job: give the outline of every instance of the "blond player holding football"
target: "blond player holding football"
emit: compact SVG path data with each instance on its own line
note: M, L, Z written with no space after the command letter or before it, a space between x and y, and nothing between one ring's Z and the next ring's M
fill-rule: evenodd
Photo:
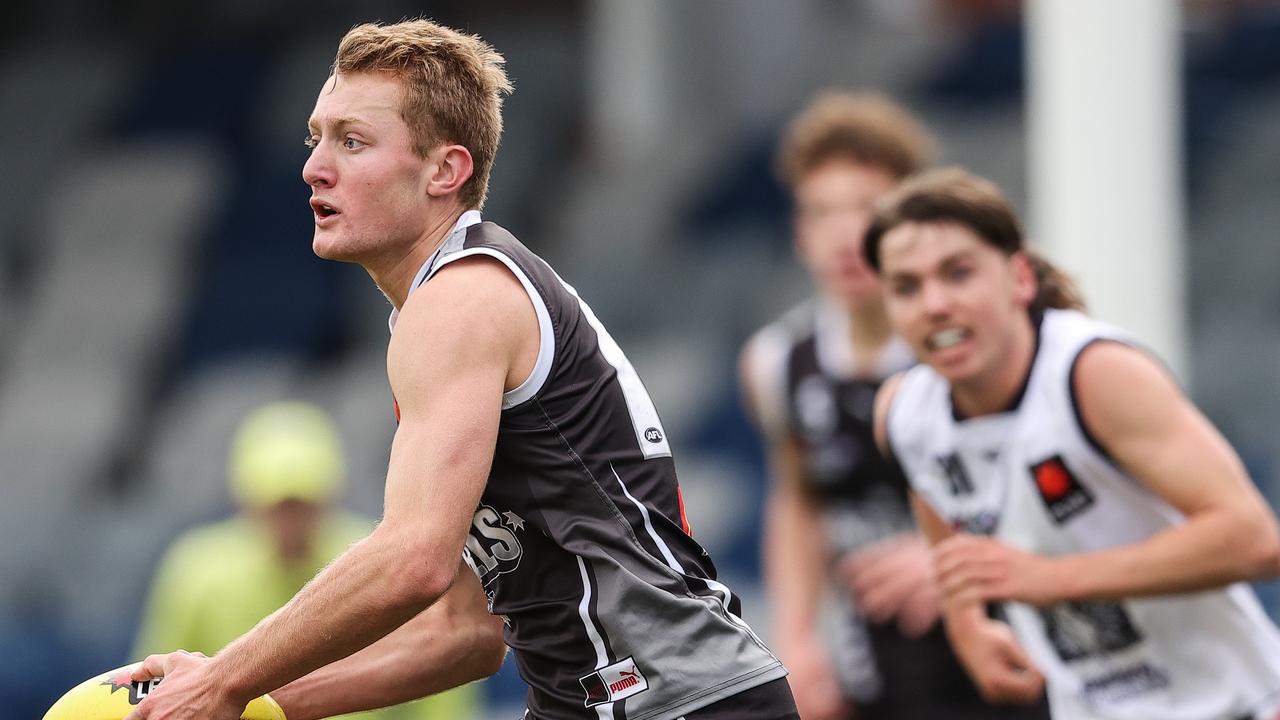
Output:
M149 657L134 678L165 677L128 720L233 720L249 699L270 691L291 720L308 720L401 702L494 673L508 644L528 686L528 720L602 720L630 717L651 720L798 720L782 665L741 619L738 596L717 579L714 564L688 528L669 439L636 370L590 308L552 268L502 228L479 214L501 131L501 96L510 90L501 56L481 40L423 20L355 27L344 37L308 124L305 182L311 187L317 255L361 264L393 305L387 368L399 423L391 451L382 521L371 535L348 549L279 611L208 660L177 653Z

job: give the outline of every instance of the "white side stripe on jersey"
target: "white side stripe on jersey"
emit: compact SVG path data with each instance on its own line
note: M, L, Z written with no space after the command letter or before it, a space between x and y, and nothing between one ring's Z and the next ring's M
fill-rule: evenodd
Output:
M756 643L763 647L764 644L747 623L730 611L730 605L732 598L732 594L729 588L725 585L715 580L708 579L704 581L715 592L723 594L717 596L723 608L725 616L732 622L748 633Z
M499 260L517 277L529 296L538 319L540 338L538 355L533 369L528 377L520 386L503 394L502 409L506 410L530 399L540 390L549 375L554 357L554 334L548 309L541 295L521 268L508 256L496 250L480 247L457 252L443 258L437 267L431 270L427 280L447 264L466 257L477 255L486 255Z
M665 542L661 539L652 523L647 507L629 492L616 470L611 463L610 468L618 482L624 494L639 510L642 516L647 533L658 547L669 567L684 575L684 569ZM704 579L708 586L715 594L723 609L725 616L736 625L747 631L756 642L763 646L762 642L745 622L730 611L730 604L732 600L732 593L726 585L715 580Z
M592 590L584 559L580 556L576 557L579 568L583 586L583 595L578 607L578 612L595 652L597 660L596 669L608 666L609 661L603 640L598 629L590 617L589 610L589 605L592 595ZM613 715L612 710L613 703L604 703L595 706L599 720L612 720Z
M667 545L660 537L652 523L647 507L630 493L611 463L610 469L626 497L636 506L641 513L646 531L658 547L669 567L683 575L684 569Z
M669 443L653 402L634 368L621 349L595 315L587 303L581 299L576 290L557 275L564 288L576 298L585 317L596 333L600 350L605 359L615 368L618 381L622 389L640 450L646 459L672 456Z

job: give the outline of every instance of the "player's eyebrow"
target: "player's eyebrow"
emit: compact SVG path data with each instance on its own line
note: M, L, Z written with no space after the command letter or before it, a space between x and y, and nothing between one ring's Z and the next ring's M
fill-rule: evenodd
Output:
M345 116L325 119L309 118L307 125L309 130L314 131L324 126L326 126L336 131L351 125L367 125L367 122L356 117Z

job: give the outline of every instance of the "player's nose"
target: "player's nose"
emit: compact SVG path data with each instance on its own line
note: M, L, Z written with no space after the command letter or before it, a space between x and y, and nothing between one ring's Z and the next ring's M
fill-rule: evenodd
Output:
M302 174L305 183L313 187L332 187L335 177L332 159L321 145L313 150L304 164Z
M946 289L936 282L925 281L921 288L921 300L924 311L931 316L945 315L950 306L951 298Z

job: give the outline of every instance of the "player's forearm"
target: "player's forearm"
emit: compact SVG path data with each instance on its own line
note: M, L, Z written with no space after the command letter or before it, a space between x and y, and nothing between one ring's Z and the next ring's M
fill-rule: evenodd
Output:
M958 648L966 642L966 638L979 629L982 624L990 620L987 615L985 606L981 603L967 602L944 602L942 610L942 614L946 635L953 646Z
M1054 559L1053 575L1059 579L1061 600L1112 599L1193 592L1275 575L1280 569L1280 544L1273 524L1265 513L1253 511L1210 510L1189 518L1185 523L1160 532L1141 542L1105 550L1058 557Z
M821 519L795 490L783 489L771 497L766 515L765 558L765 579L775 619L774 625L782 641L798 640L815 632L819 600L822 596L828 560L827 542L822 532Z
M483 617L459 618L455 615L439 619L426 628L413 628L414 620L356 654L321 668L272 693L290 720L317 720L342 714L396 705L447 690L491 675L499 669L505 654L500 620L487 615Z
M224 649L212 660L228 694L234 698L251 698L276 689L308 673L355 652L381 638L431 604L451 583L456 564L450 562L431 569L428 559L407 550L403 538L379 529L343 554L306 586L292 601ZM419 568L405 567L405 557L418 558Z

